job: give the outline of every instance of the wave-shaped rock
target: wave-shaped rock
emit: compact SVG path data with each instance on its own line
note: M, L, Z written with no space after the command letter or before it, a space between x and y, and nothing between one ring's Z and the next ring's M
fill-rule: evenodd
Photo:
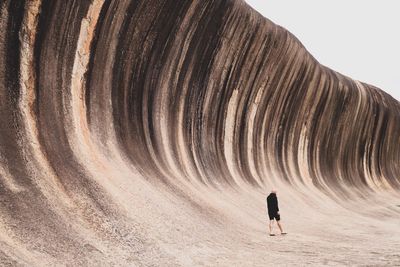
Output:
M396 199L400 183L400 103L376 87L352 80L319 64L292 34L256 13L242 1L182 1L172 0L120 1L4 0L0 5L0 263L7 265L52 265L57 264L88 265L228 265L233 262L243 265L262 265L269 244L259 240L264 230L264 193L267 188L279 187L287 211L297 216L301 209L312 208L317 215L351 209L352 216L373 217L379 207L379 217L392 218L400 213L389 201ZM332 242L321 233L321 247ZM349 201L364 204L365 210L349 205ZM269 260L281 258L270 248ZM294 263L303 256L298 254L291 257ZM385 242L397 245L398 239L389 239ZM370 203L377 193L384 197Z

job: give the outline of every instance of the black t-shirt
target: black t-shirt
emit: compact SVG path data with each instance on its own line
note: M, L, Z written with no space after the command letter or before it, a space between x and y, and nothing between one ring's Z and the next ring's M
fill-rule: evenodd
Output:
M268 213L271 214L277 213L279 210L278 206L278 202L277 197L275 193L270 193L268 197L267 196L267 201Z

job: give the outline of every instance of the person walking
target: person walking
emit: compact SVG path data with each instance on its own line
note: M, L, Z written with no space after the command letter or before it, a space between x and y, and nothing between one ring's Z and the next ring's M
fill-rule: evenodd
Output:
M269 223L269 232L270 236L276 236L273 232L273 227L274 219L275 219L282 235L288 234L287 233L283 231L283 228L280 222L280 215L279 211L277 195L277 191L276 190L272 190L270 194L268 196L266 200L267 202L267 211L269 218L270 222Z

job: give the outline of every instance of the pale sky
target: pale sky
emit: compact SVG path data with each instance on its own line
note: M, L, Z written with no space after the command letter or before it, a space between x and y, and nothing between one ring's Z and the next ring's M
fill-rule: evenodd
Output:
M394 0L257 0L244 0L264 16L287 29L297 37L311 54L322 64L345 75L357 80L377 86L400 101L400 0Z

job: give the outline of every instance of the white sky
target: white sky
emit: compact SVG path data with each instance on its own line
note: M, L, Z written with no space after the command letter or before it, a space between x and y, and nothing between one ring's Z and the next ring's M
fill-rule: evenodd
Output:
M262 0L244 0L264 16L287 29L294 34L320 63L347 76L376 86L389 93L396 99L400 101L400 0Z

